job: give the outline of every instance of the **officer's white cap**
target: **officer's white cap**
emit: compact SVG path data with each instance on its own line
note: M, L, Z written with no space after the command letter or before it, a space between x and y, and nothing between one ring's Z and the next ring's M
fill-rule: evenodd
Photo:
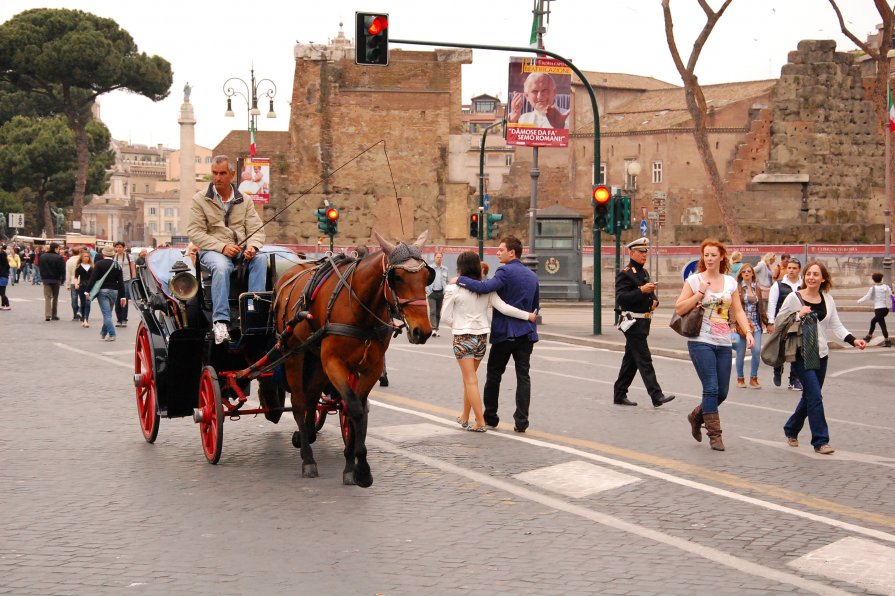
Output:
M630 250L641 249L648 249L650 244L648 237L642 237L633 241L625 246Z

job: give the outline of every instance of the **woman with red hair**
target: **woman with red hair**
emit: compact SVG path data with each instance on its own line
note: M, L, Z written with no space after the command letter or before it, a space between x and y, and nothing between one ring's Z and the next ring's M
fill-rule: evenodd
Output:
M747 348L752 349L754 341L734 278L727 274L729 266L726 247L719 241L712 239L705 239L700 246L700 258L696 272L687 278L675 306L676 313L683 316L700 306L705 311L699 335L688 341L688 351L702 385L702 403L688 415L692 435L697 441L702 442L701 427L704 423L712 450L724 451L718 408L728 395L732 364L732 348L730 338L730 322L735 320L740 329L747 330L745 336Z

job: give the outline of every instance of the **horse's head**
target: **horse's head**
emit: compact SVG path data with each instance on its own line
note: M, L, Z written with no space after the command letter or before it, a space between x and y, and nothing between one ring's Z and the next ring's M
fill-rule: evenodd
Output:
M374 235L381 247L386 259L385 273L387 286L391 291L391 303L397 314L407 324L409 341L414 344L424 344L432 333L432 329L428 311L428 305L425 289L434 279L434 271L423 259L420 249L426 241L427 231L423 232L412 245L401 242L394 244L388 242L374 231Z

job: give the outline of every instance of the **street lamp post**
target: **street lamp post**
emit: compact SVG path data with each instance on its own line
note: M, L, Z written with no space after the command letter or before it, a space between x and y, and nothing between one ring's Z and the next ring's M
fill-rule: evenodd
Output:
M273 105L273 100L277 92L277 88L274 82L266 77L256 81L253 67L251 68L250 84L238 77L230 77L223 83L223 90L227 99L227 109L224 117L235 117L232 107L232 98L237 95L242 97L246 103L247 109L247 126L250 133L250 155L255 156L255 132L257 128L257 118L261 113L258 107L258 98L268 97L269 101L269 111L265 117L270 118L277 118ZM238 82L245 88L245 93L233 87Z

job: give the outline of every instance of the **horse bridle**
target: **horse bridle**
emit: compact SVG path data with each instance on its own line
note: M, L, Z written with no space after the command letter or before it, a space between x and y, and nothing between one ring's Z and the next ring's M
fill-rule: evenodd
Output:
M408 299L400 298L392 285L391 275L393 271L400 269L412 274L417 273L424 269L428 271L427 285L431 284L434 279L435 273L434 269L423 260L412 255L396 263L390 263L386 261L386 255L382 254L383 270L383 294L393 318L399 319L406 324L406 320L403 311L405 307L421 304L427 304L426 296L410 298ZM414 264L408 264L411 260Z

